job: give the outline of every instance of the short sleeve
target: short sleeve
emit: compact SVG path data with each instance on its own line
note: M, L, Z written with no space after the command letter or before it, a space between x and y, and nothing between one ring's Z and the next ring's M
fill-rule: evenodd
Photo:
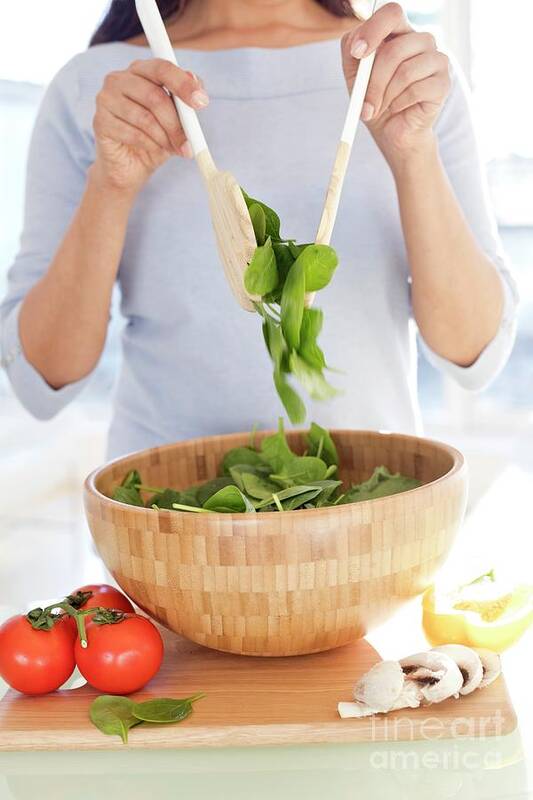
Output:
M442 162L466 219L479 246L495 266L501 279L504 295L504 306L498 332L478 358L470 367L461 367L441 357L428 346L420 335L421 349L428 361L435 367L452 378L463 388L471 390L483 390L496 378L507 362L512 350L515 338L518 302L518 292L501 245L493 212L491 208L486 177L474 128L469 92L465 79L458 67L452 65L452 90L436 125L436 130Z
M46 271L60 243L83 193L87 168L89 163L86 143L76 122L76 112L78 101L78 85L75 58L55 77L44 96L37 118L31 140L27 167L24 222L19 251L8 273L7 293L0 306L0 358L15 393L23 405L37 418L44 419L51 418L82 390L88 378L57 390L49 386L40 374L27 360L20 341L18 323L20 308L27 293Z

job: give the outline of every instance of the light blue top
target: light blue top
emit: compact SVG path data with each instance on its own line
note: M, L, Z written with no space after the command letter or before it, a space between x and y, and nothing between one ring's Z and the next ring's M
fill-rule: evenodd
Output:
M217 256L203 186L195 163L173 158L156 172L139 195L130 218L119 274L122 313L127 321L123 335L123 355L108 448L110 456L181 438L249 429L254 423L271 428L282 409L273 387L269 360L264 348L258 315L243 312L232 297ZM341 264L331 285L317 298L326 315L322 343L329 363L345 372L332 378L343 394L327 404L308 403L309 417L326 426L415 431L420 427L416 393L416 347L411 320L409 272L394 183L389 169L366 128L361 126L355 143L333 239ZM248 192L280 211L283 232L301 241L313 240L347 104L338 41L280 49L249 48L217 52L179 51L179 63L203 77L212 101L200 117L216 164L231 171ZM22 298L47 268L83 193L86 171L96 155L92 125L96 95L107 72L125 68L134 58L149 57L149 50L123 43L99 45L77 56L60 71L46 93L35 128L29 157L25 222L20 251L10 271L8 292L0 309L2 361L19 400L38 418L51 418L81 391L89 378L53 391L26 359L18 337L18 316ZM469 389L482 389L498 374L508 358L515 334L516 292L507 269L488 204L464 83L455 70L452 90L436 126L442 159L461 206L479 244L501 271L507 299L499 333L473 366L463 369L440 358L421 343L430 362Z

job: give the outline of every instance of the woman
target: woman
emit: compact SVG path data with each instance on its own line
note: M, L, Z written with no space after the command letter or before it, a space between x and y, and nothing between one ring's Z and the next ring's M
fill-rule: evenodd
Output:
M214 157L252 194L279 210L286 233L304 242L314 235L347 103L346 84L351 88L360 59L377 49L377 57L349 170L334 237L341 265L330 288L319 297L326 319L322 342L330 363L344 371L336 383L345 391L329 404L309 405L310 416L325 426L417 430L416 361L409 320L414 317L429 361L464 386L475 390L488 384L506 362L513 343L516 298L486 202L484 184L463 83L428 33L413 32L398 3L388 3L365 23L353 16L347 2L334 0L158 0L183 70L150 57L134 8L134 0L114 0L88 51L74 58L51 83L37 121L29 158L25 229L2 309L2 356L15 391L28 409L41 419L53 416L83 388L104 347L113 285L119 281L124 318L123 357L109 442L109 456L180 438L271 425L280 411L256 315L240 311L227 285L216 254L205 193L167 89L198 110Z

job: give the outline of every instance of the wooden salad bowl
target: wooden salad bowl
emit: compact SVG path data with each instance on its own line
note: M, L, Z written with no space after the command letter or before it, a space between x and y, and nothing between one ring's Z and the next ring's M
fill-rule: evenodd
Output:
M421 480L422 487L389 497L327 508L255 514L201 514L127 506L108 497L130 469L139 469L145 484L180 489L215 477L223 456L230 448L249 444L249 433L200 438L145 450L113 461L92 473L85 482L85 506L89 526L100 555L120 586L140 608L166 627L202 645L222 651L253 656L291 656L326 651L357 640L390 617L405 602L424 591L447 556L464 515L467 492L467 472L462 454L447 445L411 436L349 430L331 431L339 452L341 479L356 483L368 478L378 464ZM304 452L303 433L287 432L288 442L296 452Z

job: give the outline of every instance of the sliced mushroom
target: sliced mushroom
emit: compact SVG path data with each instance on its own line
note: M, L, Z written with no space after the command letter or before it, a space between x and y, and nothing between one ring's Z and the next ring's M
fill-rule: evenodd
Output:
M380 712L365 705L365 704L357 702L338 702L338 712L341 718L345 719L350 718L361 718L371 716Z
M418 708L424 699L420 684L414 680L409 680L405 679L401 694L393 706L391 711L399 710L407 708Z
M481 661L483 672L483 677L479 686L479 688L485 688L494 682L498 678L501 673L501 661L500 656L496 653L487 649L479 648L475 648L475 652L479 657Z
M467 695L479 688L483 678L483 668L481 660L478 654L472 649L463 645L457 644L448 644L435 647L434 651L448 655L457 665L463 677L463 685L460 691L460 695Z
M373 666L358 682L354 690L354 697L356 701L380 712L387 712L392 708L400 696L404 683L404 673L398 661L382 661Z
M412 655L399 661L406 675L406 681L415 681L419 685L422 696L426 703L438 703L453 696L457 698L463 685L463 677L455 661L446 654L432 651ZM417 670L424 670L423 677L417 678Z

